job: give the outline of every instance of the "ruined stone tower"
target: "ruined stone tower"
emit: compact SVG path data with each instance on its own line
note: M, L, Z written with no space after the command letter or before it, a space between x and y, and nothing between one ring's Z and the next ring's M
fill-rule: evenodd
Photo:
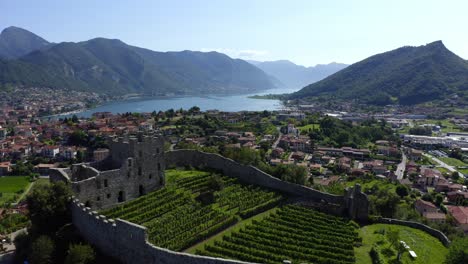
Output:
M86 206L95 209L101 209L109 207L115 204L136 198L146 193L162 187L165 183L164 174L164 142L163 138L157 135L149 135L137 134L139 135L114 138L109 138L110 155L105 160L94 163L85 163L72 165L71 169L57 169L51 176L51 180L64 180L70 182L76 198L86 204Z

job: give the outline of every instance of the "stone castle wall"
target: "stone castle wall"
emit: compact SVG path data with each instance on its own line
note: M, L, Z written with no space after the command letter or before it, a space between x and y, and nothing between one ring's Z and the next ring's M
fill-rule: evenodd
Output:
M125 263L166 264L178 263L191 264L241 264L246 262L199 256L185 253L181 253L154 246L147 241L146 228L120 219L114 220L98 214L90 208L88 208L77 199L73 199L71 203L72 221L83 237L106 254L115 258Z
M296 184L285 182L266 173L253 166L246 166L217 154L201 152L196 150L174 150L166 153L165 160L167 167L172 165L179 166L206 167L222 171L224 175L237 178L243 182L268 188L322 204L326 207L328 203L333 208L333 212L339 212L339 214L348 216L354 219L361 220L367 220L368 216L369 206L367 196L358 189L354 188L349 190L346 196L334 195L322 192L311 188Z

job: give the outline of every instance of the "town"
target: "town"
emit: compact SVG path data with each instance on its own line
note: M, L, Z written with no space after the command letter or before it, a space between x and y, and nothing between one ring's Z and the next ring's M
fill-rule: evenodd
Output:
M468 232L468 201L467 180L468 166L464 161L468 148L468 133L462 132L467 121L462 119L453 119L442 125L427 123L420 119L387 117L379 120L374 119L349 121L341 116L335 117L308 111L221 112L216 110L201 112L197 106L187 110L170 110L163 112L114 114L107 112L93 114L91 118L67 117L48 121L31 115L35 114L35 110L12 111L5 108L0 116L0 175L28 176L32 179L48 176L51 168L66 167L74 163L104 160L109 154L106 137L154 131L162 134L167 139L165 149L194 149L221 154L245 164L252 164L284 180L336 194L343 193L346 187L358 183L364 186L364 191L375 200L371 210L377 215L403 218L430 224L450 232ZM8 196L4 194L3 205L14 204L18 207L24 206L17 200L21 195ZM399 195L401 199L384 198L385 204L379 204L379 197L383 190L394 191L393 196ZM407 134L416 128L429 128L431 136ZM16 207L7 211L16 212Z

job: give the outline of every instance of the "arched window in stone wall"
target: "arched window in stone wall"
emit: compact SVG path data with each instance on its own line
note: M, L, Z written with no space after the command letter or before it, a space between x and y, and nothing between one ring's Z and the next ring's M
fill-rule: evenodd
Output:
M144 185L139 185L139 196L143 196L145 194L145 190L143 186Z
M138 176L141 176L142 174L142 169L140 166L138 169Z

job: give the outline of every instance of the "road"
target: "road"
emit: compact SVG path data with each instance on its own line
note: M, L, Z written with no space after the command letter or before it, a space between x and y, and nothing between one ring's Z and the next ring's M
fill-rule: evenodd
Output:
M461 173L457 171L457 169L453 166L451 166L447 164L439 159L429 154L425 153L423 153L423 155L430 159L434 161L438 164L438 166L442 167L450 171L451 172L458 172L459 176L462 178L464 178L464 175Z
M406 167L407 158L404 152L402 152L402 160L400 164L398 164L397 169L395 173L397 177L398 182L399 181L403 179L404 174Z
M273 142L272 149L275 149L279 143L280 140L282 135L281 131L281 127L278 126L277 128L278 132L278 137L274 143Z
M28 229L25 228L21 229L12 233L9 235L12 242L11 244L4 244L4 246L6 249L6 251L13 251L15 250L15 246L14 246L13 242L17 235L23 232L27 232L25 231Z

